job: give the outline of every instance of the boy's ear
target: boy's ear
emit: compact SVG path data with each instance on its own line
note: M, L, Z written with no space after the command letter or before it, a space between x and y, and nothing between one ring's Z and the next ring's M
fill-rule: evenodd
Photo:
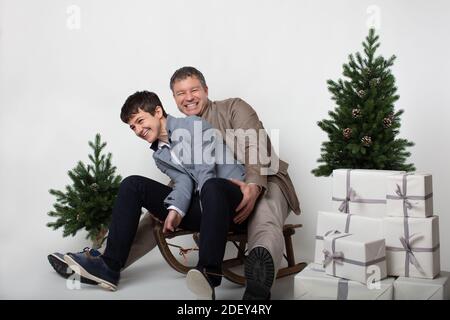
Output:
M155 117L156 115L158 119L161 119L163 116L162 107L160 106L156 106L155 111Z

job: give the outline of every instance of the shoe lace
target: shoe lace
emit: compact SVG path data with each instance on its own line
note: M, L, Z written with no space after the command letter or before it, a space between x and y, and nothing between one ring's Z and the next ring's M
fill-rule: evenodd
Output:
M85 247L80 253L84 253L86 256L95 258L96 257L100 255L102 255L98 251L89 247Z

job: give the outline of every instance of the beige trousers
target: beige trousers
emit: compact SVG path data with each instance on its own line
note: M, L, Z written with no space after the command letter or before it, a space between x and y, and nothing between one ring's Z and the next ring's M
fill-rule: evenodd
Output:
M278 185L270 182L267 186L267 191L258 201L253 213L250 217L248 228L248 246L249 250L259 246L266 248L271 254L275 266L275 270L279 269L283 255L284 248L283 225L290 211L287 202ZM147 212L140 221L137 232L126 263L124 268L126 268L150 251L156 246L156 241L152 233L153 223L152 219Z

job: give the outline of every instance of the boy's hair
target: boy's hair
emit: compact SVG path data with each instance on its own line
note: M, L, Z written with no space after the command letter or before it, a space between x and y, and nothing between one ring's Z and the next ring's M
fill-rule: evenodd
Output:
M159 106L162 108L164 118L168 116L167 115L159 98L155 93L147 91L138 91L128 97L121 109L120 119L127 124L133 115L138 113L140 108L143 111L147 112L154 116L156 107Z
M189 66L185 66L175 71L170 80L170 88L173 92L173 87L175 82L181 80L183 80L189 77L196 77L200 82L203 88L205 89L207 88L206 81L203 75L200 71L193 67Z

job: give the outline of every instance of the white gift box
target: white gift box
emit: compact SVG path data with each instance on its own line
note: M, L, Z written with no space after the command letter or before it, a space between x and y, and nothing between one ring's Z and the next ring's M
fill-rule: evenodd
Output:
M433 278L440 273L439 226L439 219L437 215L429 218L387 217L383 219L383 231L386 242L386 254L388 275L423 278Z
M320 264L311 263L294 277L294 299L303 300L320 300L324 299L331 300L393 300L393 284L395 278L391 277L380 281L375 281L368 286L355 281L347 280L327 275Z
M387 180L387 202L386 210L388 216L395 216L424 217L428 217L433 215L432 181L432 175L428 174L399 174L395 175L389 176Z
M323 237L328 231L335 230L344 233L351 233L356 234L361 233L367 235L367 237L374 239L383 239L382 223L382 219L367 217L359 215L347 214L320 211L318 212L317 221L315 243L315 255L314 262L320 264L323 262Z
M396 174L405 173L403 171L356 169L337 169L333 171L332 184L333 182L332 193L332 207L333 211L347 213L356 214L380 218L386 216L386 189L387 177Z
M449 279L450 273L441 271L439 275L434 279L426 279L403 277L398 277L394 283L394 300L450 300L450 287L448 279Z
M364 234L352 234L346 233L334 232L324 236L324 263L325 273L338 277L356 281L366 284L370 278L375 276L379 280L384 279L387 275L386 266L385 239L372 239Z

